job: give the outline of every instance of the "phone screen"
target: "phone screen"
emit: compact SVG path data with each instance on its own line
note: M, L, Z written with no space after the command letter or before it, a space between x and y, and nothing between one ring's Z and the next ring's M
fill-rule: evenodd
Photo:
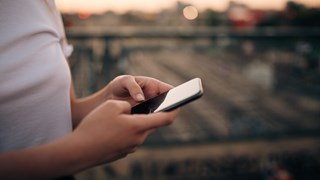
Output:
M176 108L181 106L198 98L202 96L203 92L202 86L200 78L195 78L172 89L154 98L148 100L142 103L137 105L132 108L132 114L145 114L164 111L169 111Z

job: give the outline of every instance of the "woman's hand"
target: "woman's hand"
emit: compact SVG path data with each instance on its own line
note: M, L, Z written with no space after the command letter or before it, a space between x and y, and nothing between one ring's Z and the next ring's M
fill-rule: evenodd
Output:
M147 99L149 99L155 96L167 91L173 87L170 85L150 77L138 76L122 75L124 76L119 76L109 83L106 87L106 96L110 99L120 100L124 100L128 102L132 105L134 105Z
M145 115L130 115L131 106L128 102L116 100L110 100L103 103L88 114L74 131L65 137L43 145L10 152L6 152L0 153L0 179L53 179L59 177L77 173L85 169L104 163L111 162L126 156L126 155L135 151L145 140L154 129L171 124L178 114L178 109L167 113L162 112Z
M124 75L116 78L112 81L102 90L91 98L103 102L88 113L72 134L71 136L77 147L79 155L85 158L85 162L90 162L85 166L90 167L99 164L113 161L124 157L128 154L134 152L156 128L162 127L171 124L178 114L179 109L169 112L163 112L147 114L130 114L131 110L131 107L139 102L146 100L167 91L172 88L172 86L150 77Z
M72 112L73 126L76 127L83 119L88 114L100 105L109 100L121 100L129 102L132 106L147 99L149 99L159 94L167 91L172 88L172 86L150 77L138 76L122 75L117 77L101 90L87 97L77 99L72 88L71 95L71 104Z
M171 124L178 114L179 110L177 109L171 112L166 112L152 113L147 115L143 114L130 115L131 107L137 103L153 97L167 91L172 88L172 86L150 77L123 75L124 76L119 76L112 81L103 89L92 98L103 102L99 106L93 109L82 121L71 136L74 137L73 142L78 142L80 144L79 151L83 157L87 157L90 162L89 166L113 161L123 157L130 153L134 152L139 145L143 143L148 136L157 128Z
M86 162L91 162L86 166L90 166L113 161L126 156L128 154L134 152L139 145L141 145L154 129L171 124L178 114L179 110L175 110L171 112L162 112L145 115L144 114L134 115L130 115L131 106L128 102L116 100L109 100L102 104L97 108L95 109L81 122L72 135L74 140L72 140L77 146L77 153L80 153L79 156L84 157ZM147 92L151 94L159 92L156 88L152 91ZM153 83L156 81L142 81L146 83Z

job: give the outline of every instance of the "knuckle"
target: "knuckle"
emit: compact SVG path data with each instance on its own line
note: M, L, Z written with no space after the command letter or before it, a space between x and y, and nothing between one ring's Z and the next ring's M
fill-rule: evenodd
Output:
M114 107L118 106L118 105L117 101L113 100L108 100L106 103L107 106L114 106Z
M173 123L174 119L175 118L169 118L165 119L164 123L165 121L165 125L171 125Z
M127 81L132 79L135 78L131 75L121 75L116 78L118 78L123 81Z
M173 122L173 120L169 119L166 121L166 125L171 125Z
M140 132L141 130L141 129L140 125L136 123L131 123L133 124L129 124L131 125L130 130L131 128L132 133L135 133L133 134Z
M106 103L107 108L110 109L122 109L127 106L130 106L127 102L115 100L108 100Z

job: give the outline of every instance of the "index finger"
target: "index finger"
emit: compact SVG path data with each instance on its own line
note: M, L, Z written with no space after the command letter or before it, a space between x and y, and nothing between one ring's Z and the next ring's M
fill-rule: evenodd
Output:
M154 96L165 92L173 88L173 86L169 84L163 82L159 80L153 78L141 76L136 76L135 78L137 82L145 92L145 93L149 98Z

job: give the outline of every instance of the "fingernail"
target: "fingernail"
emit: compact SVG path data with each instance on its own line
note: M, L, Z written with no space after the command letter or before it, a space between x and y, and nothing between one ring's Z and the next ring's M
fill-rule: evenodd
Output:
M137 100L140 101L144 101L145 99L143 95L142 94L138 94L136 97Z

